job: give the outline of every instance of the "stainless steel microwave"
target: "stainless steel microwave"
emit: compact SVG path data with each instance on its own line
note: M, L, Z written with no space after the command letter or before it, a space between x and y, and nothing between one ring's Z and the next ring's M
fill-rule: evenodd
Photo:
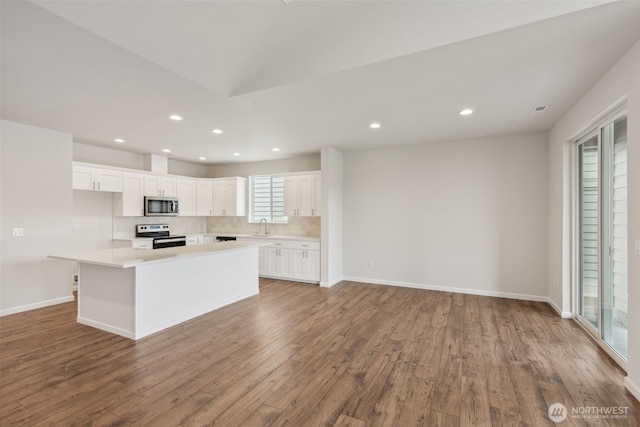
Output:
M179 216L179 205L178 198L170 197L144 196L144 216Z

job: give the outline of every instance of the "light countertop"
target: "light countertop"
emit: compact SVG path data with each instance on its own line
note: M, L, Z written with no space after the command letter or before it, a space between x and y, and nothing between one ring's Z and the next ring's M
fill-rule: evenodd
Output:
M156 249L147 249L119 248L89 251L67 254L59 254L49 255L49 258L79 262L118 268L129 268L154 263L175 261L187 257L201 256L223 251L236 250L254 246L262 246L259 244L246 242L228 241L198 245L184 246ZM264 245L269 245L266 241Z
M288 235L260 234L253 234L231 233L227 233L222 232L218 233L206 233L205 236L234 236L237 238L267 239L282 240L290 240L313 241L320 241L320 237L316 236L292 236Z

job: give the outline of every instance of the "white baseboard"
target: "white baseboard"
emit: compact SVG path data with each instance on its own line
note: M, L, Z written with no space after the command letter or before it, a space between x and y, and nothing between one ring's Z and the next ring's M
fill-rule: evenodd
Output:
M345 277L344 280L367 283L383 285L405 287L437 291L458 293L485 296L514 299L541 302L549 302L548 297L535 295L504 292L463 288L451 287L416 283L395 281L382 280L367 278L349 277Z
M74 295L54 299L20 306L6 309L0 310L0 317L41 308L68 302L74 301Z
M573 313L566 311L561 310L560 308L551 298L547 297L547 302L558 315L563 318L573 318Z
M339 283L344 280L343 278L339 278L332 281L327 282L323 282L321 281L319 285L321 286L319 287L326 287L328 288L333 286Z
M636 398L636 400L640 401L640 387L631 381L627 375L624 379L624 385L627 390Z

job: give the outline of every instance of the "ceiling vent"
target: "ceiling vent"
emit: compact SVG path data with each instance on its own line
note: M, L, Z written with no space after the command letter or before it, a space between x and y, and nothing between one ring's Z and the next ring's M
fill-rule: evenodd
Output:
M546 110L547 108L546 104L541 106L538 106L533 109L530 114L532 116L542 115Z

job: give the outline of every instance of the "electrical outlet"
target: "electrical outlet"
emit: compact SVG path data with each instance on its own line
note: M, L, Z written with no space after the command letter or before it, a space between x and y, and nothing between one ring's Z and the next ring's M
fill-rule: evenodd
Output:
M24 228L13 228L12 231L12 236L15 237L23 237L24 235Z

